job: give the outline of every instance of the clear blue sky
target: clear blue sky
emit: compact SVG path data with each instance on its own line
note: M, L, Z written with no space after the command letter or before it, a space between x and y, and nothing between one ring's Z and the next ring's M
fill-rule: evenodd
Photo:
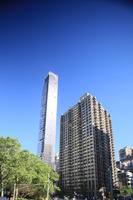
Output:
M45 77L49 70L58 74L59 78L58 112L57 123L56 152L59 149L60 115L66 111L69 107L73 106L84 93L88 92L95 96L110 113L112 117L116 155L118 160L118 150L126 145L133 147L133 127L132 129L133 121L133 6L132 1L125 0L108 0L104 1L96 0L91 1L87 0L67 0L31 1L27 0L19 1L9 1L5 0L0 2L0 135L5 136L9 135L15 138L18 138L24 148L28 149L35 154L37 150L39 124L42 89Z

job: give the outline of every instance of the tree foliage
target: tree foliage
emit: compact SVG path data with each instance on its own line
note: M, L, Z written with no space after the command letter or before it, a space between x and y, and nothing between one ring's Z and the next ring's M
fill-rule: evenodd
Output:
M123 195L133 195L133 191L130 187L126 186L124 188L123 186L120 190L120 194Z
M12 195L14 190L14 186L15 186L16 190L15 189L16 197L38 199L46 197L48 180L48 173L50 176L50 194L53 194L55 188L58 189L54 183L59 180L57 179L59 178L57 173L56 173L46 164L37 156L33 154L26 150L21 150L21 146L18 140L13 139L9 137L3 138L5 137L0 137L0 185L1 197L6 193Z

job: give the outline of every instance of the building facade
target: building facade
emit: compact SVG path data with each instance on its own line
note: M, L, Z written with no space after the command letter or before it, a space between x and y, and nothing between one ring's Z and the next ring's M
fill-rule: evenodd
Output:
M44 89L43 87L42 98L41 110L40 119L40 124L39 137L38 150L38 154L41 158L45 162L54 169L55 169L55 148L56 130L56 124L57 106L57 102L58 84L58 79L57 75L51 72L49 72L47 77L45 78Z
M122 170L118 170L118 174L119 186L120 188L125 187L129 187L133 189L133 173L129 171Z
M117 178L115 158L113 138L111 117L108 113L96 99L96 98L87 93L82 97L81 97L77 104L74 106L61 116L60 125L60 163L59 167L60 175L60 182L61 186L65 193L73 194L75 192L79 194L83 194L91 197L99 194L98 190L102 187L106 188L106 192L108 193L110 189L109 181L110 182L109 170L112 166L112 177L113 185L116 186L117 184Z
M59 172L59 156L60 155L56 154L55 159L55 164L56 168L55 171L58 172Z
M120 189L121 187L125 187L127 186L133 189L133 149L131 147L127 146L119 150L119 157L120 161L118 161L119 165L117 165L118 177L119 185Z
M119 150L119 158L121 162L128 160L129 160L133 159L133 152L132 154L133 151L131 147L127 146Z

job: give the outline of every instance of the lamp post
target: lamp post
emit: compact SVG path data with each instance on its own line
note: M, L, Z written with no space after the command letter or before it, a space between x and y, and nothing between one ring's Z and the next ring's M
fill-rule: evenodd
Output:
M14 189L13 196L13 200L15 200L16 190L16 183L14 183Z
M47 193L47 200L48 200L49 196L49 178L50 176L48 172L48 180Z
M113 200L113 188L112 175L112 167L110 166L108 170L109 170L110 184L110 196L111 200Z

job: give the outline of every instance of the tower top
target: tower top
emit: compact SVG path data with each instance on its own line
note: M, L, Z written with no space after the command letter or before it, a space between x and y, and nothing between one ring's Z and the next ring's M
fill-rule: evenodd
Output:
M80 97L79 102L84 99L88 96L91 95L87 92L82 96Z
M58 75L50 71L49 70L48 75L52 75L53 76L58 77Z

